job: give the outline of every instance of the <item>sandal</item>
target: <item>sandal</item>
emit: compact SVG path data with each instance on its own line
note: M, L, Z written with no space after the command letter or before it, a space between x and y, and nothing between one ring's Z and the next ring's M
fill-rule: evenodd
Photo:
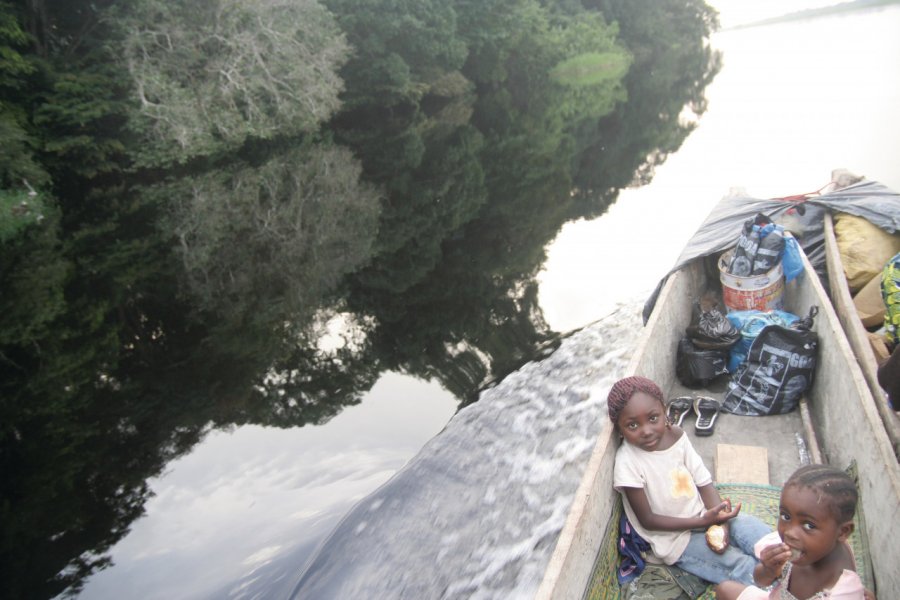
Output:
M714 425L721 407L721 404L713 398L705 396L699 396L694 399L693 408L697 415L697 419L695 425L695 433L699 436L708 436L713 435Z
M666 416L670 424L674 425L681 426L687 414L691 413L692 407L692 398L689 396L683 396L669 400L666 405Z

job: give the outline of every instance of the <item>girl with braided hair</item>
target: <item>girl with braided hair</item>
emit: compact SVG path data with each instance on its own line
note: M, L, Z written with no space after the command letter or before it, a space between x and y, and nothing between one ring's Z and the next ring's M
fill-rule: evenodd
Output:
M778 581L770 591L730 581L721 584L715 589L718 600L819 599L861 600L874 597L863 586L855 568L854 558L847 541L854 528L853 519L858 498L857 486L844 471L826 465L816 464L802 467L791 476L783 487L780 503L780 514L777 531L764 537L756 546L761 561L754 574L757 585L766 586Z
M622 496L627 519L640 536L649 543L652 552L647 561L676 566L712 583L733 580L749 585L753 583L753 573L758 563L752 547L772 529L755 517L739 514L741 505L731 506L731 501L722 499L712 482L712 476L682 428L667 422L662 391L654 382L644 377L634 376L622 379L613 385L608 396L608 416L624 441L617 451L614 470L614 487ZM719 524L725 532L720 544L707 539L706 529Z

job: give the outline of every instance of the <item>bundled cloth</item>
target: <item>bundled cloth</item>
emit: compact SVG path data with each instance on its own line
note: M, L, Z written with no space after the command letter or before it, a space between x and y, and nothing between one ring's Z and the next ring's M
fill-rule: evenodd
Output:
M639 535L631 525L624 513L623 513L620 517L619 530L619 536L617 547L621 560L616 572L618 583L622 586L637 578L644 571L646 564L645 556L652 550L650 544Z
M882 272L882 297L886 310L884 320L885 333L889 347L893 349L900 340L900 252L889 260Z

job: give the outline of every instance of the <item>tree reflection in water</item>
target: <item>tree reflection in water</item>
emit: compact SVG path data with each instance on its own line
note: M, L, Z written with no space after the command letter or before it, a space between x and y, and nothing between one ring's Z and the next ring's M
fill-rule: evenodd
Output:
M679 146L691 129L678 119L685 106L702 113L704 89L720 67L705 42L714 23L705 4L693 0L552 2L538 11L525 0L414 3L387 11L385 2L324 1L355 53L343 63L344 109L314 132L305 120L278 132L247 129L236 142L221 132L167 157L159 140L140 142L160 132L136 116L126 69L104 52L134 34L135 15L164 6L145 0L132 9L106 13L107 3L76 2L41 13L0 6L0 26L23 33L4 47L48 70L40 82L27 69L0 71L0 101L7 102L11 81L37 88L33 120L51 141L39 157L23 141L14 163L0 155L0 201L22 176L42 185L48 199L42 219L2 230L0 340L1 580L7 597L47 597L77 590L88 574L110 563L106 554L141 513L149 493L146 481L216 428L245 424L291 427L321 424L361 398L388 369L438 381L464 404L476 400L479 391L559 343L539 311L535 278L545 259L544 248L566 221L602 214L626 184L649 181L653 167ZM352 342L323 352L318 324L333 314L347 315ZM178 56L159 56L146 64L177 89ZM26 139L21 123L0 110L0 127ZM173 0L159 19L173 18L190 6ZM234 106L207 105L225 126Z

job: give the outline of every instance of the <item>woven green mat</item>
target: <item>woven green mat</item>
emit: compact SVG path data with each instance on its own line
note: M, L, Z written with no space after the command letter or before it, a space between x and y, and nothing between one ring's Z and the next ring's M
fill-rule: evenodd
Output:
M618 525L623 509L620 497L616 502L610 519L607 524L602 543L594 567L590 583L584 597L590 600L618 600L620 596L620 589L616 575L616 570L619 560L617 547L618 537Z
M615 572L619 559L617 550L618 524L622 509L619 499L608 523L595 565L592 577L585 595L586 600L626 600L633 597L649 597L667 600L691 600L690 596L677 585L668 570L672 567L649 567L630 590L622 590L618 585ZM733 503L742 502L742 513L756 516L774 529L777 525L781 488L767 485L726 483L716 485L722 498L730 498ZM865 535L865 521L860 509L855 518L855 530L849 541L856 558L857 568L864 585L871 590L874 580L868 555L868 544ZM699 597L703 600L715 600L711 587Z

